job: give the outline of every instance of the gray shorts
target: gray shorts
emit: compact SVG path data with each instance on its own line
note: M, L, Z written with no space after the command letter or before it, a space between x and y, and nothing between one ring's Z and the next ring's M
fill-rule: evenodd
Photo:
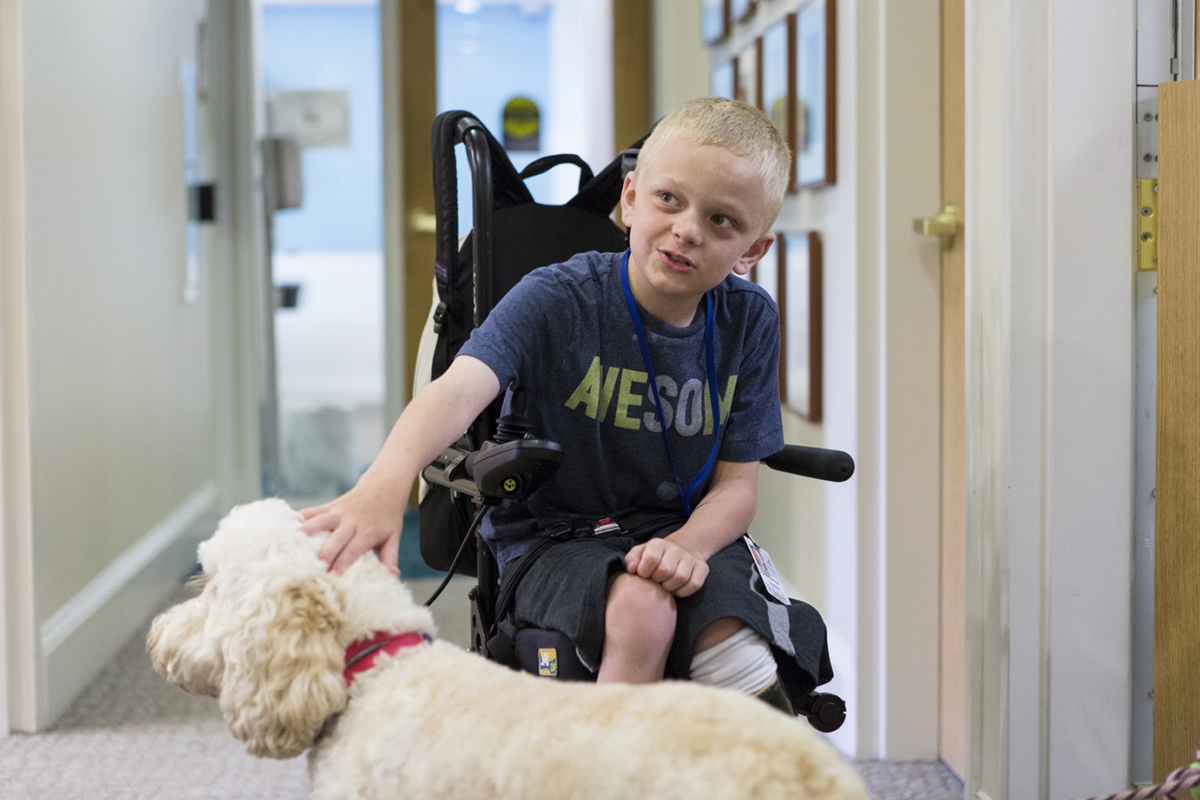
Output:
M788 606L768 594L745 541L740 538L708 560L709 573L702 589L687 598L676 598L677 626L667 665L668 677L688 679L696 639L705 628L723 617L734 617L742 621L771 644L780 675L794 703L834 677L828 654L825 624L813 606L793 599ZM514 626L558 630L574 643L581 661L594 673L598 667L604 639L606 598L611 578L625 571L624 556L630 549L654 536L665 536L683 524L679 520L662 527L639 525L634 535L585 536L569 539L524 556L534 558L514 592L511 609ZM505 576L511 576L520 559L505 570Z

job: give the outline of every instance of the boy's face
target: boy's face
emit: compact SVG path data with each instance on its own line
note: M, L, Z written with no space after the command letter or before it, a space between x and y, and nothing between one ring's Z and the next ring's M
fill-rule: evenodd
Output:
M743 276L767 252L776 235L762 232L764 211L762 178L748 161L719 146L697 144L684 137L674 137L662 146L651 162L640 166L626 177L621 198L623 220L630 230L629 280L635 297L646 310L668 323L680 326L689 324L703 295L726 278L732 270Z

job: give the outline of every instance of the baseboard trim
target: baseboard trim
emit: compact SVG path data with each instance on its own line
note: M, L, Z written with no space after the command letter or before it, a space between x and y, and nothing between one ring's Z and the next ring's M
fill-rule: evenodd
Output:
M47 727L59 716L126 642L179 586L182 579L194 565L196 544L211 532L216 520L217 487L210 482L199 489L110 565L42 625L40 635L46 678L47 701L39 716L39 728Z

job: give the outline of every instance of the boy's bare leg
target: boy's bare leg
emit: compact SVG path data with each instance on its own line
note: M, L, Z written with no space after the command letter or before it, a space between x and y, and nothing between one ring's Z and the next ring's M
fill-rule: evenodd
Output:
M654 581L627 574L620 574L611 582L606 604L605 635L601 663L597 678L601 682L647 683L662 680L676 624L675 598Z

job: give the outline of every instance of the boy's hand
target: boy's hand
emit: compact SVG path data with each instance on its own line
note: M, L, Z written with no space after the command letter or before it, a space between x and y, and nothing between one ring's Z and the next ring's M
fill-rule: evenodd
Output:
M328 531L331 535L321 548L320 557L330 565L330 571L340 574L366 552L379 548L379 558L394 574L398 574L397 560L405 504L411 487L423 468L466 430L478 415L500 392L499 378L486 363L470 356L459 355L443 374L416 394L406 407L387 438L379 455L353 488L332 502L303 510L303 531L310 535Z
M669 538L654 538L631 549L626 556L627 572L653 581L675 596L682 598L692 595L702 587L707 577L709 569L706 562Z
M300 512L304 520L301 530L309 535L328 531L331 535L322 547L318 556L328 564L332 572L341 574L362 555L371 550L378 549L380 561L398 576L398 550L403 518L403 500L398 501L394 495L375 492L361 484L330 503L304 509Z

